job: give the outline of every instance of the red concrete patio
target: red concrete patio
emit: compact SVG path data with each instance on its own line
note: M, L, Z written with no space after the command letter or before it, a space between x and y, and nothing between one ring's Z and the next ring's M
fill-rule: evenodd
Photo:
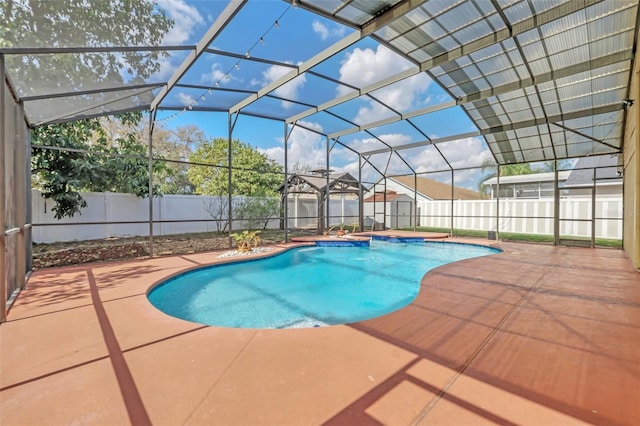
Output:
M307 329L263 330L208 327L169 317L149 305L145 294L154 283L180 271L214 262L218 253L209 253L36 271L0 328L1 353L0 425L121 424L197 425L436 424L464 425L495 424L565 425L570 424L637 425L640 418L640 277L622 251L510 243L498 243L503 253L442 266L424 277L420 294L411 305L384 317L348 325Z

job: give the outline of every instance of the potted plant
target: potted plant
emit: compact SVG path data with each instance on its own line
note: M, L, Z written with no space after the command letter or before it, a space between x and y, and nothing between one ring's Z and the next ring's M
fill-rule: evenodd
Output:
M261 241L260 237L258 235L260 231L250 231L246 230L239 233L234 233L230 235L233 237L237 244L237 248L239 252L250 252L253 247L258 247Z
M328 236L335 228L336 230L336 236L345 236L346 232L344 228L344 224L340 223L342 224L337 225L333 225L323 232L323 236Z

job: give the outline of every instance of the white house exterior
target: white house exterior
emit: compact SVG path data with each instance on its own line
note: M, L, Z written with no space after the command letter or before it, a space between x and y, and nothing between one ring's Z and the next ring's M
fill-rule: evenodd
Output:
M560 195L563 198L571 197L576 198L592 197L592 188L596 187L596 194L598 198L622 198L622 179L618 172L618 155L604 155L581 158L575 165L573 170L558 171L558 185L561 190ZM555 172L510 176L501 176L499 180L499 197L513 199L538 199L553 198L554 194L555 178ZM484 181L485 185L490 187L490 198L495 199L498 195L497 191L498 183L497 177L493 177Z
M514 198L532 199L553 198L554 194L554 190L555 172L541 173L510 176L501 176L499 180L499 198ZM484 181L484 185L490 187L489 195L492 200L498 197L498 177L493 177ZM558 181L561 188L572 173L571 171L560 171L558 174Z

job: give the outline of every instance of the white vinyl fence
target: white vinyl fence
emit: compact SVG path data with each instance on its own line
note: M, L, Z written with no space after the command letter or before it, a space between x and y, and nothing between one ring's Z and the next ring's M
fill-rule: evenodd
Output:
M82 193L88 204L81 215L56 221L52 212L53 202L42 197L39 191L32 190L32 204L33 242L40 243L63 241L78 241L104 238L148 235L149 223L111 224L104 222L145 222L148 218L149 201L130 194L112 193ZM164 195L153 200L154 222L154 235L164 235L197 232L213 232L219 229L209 211L222 206L226 212L227 197L216 197L192 195ZM544 234L553 235L553 200L500 200L499 232ZM492 231L496 230L496 210L497 204L495 200L455 200L454 205L454 228ZM596 201L595 218L609 218L605 220L596 219L596 238L622 239L622 199L604 199ZM318 204L315 198L290 197L288 201L289 228L317 227ZM451 228L451 201L418 201L419 227ZM342 198L332 198L330 205L330 221L332 225L342 223L349 225L357 223L358 201ZM566 198L561 200L561 218L574 219L588 219L591 215L591 199ZM591 223L587 221L561 221L561 235L584 237L589 237ZM372 222L372 203L364 203L365 228L370 229ZM277 229L280 225L279 217L268 221L268 228ZM243 229L244 221L234 221L234 229ZM388 228L392 222L389 215L386 219ZM221 219L226 221L226 214L222 214Z
M520 200L507 199L499 201L500 225L496 224L497 200L455 200L453 204L454 212L454 228L461 229L495 231L499 225L499 232L504 232L553 235L554 203L552 199L542 199ZM590 198L566 198L560 200L560 234L564 236L583 237L591 237L591 221L592 203ZM622 199L608 198L596 201L595 216L595 238L622 239L622 226L623 204ZM450 200L418 201L419 217L419 226L450 228L452 203Z
M54 205L53 201L44 199L38 190L32 190L32 206L33 242L44 243L62 241L78 241L113 237L144 236L149 234L149 223L122 223L110 224L105 222L143 222L149 219L149 200L137 197L131 194L115 193L81 193L82 197L87 201L87 207L82 210L80 215L60 220L55 219L54 213L51 209ZM228 197L222 197L191 195L165 195L153 199L153 219L161 223L154 223L153 235L164 235L199 232L213 232L218 230L217 223L209 212L219 210L223 212L220 216L215 216L227 221ZM268 228L274 229L280 226L279 217L268 221ZM243 221L234 221L234 229L243 228ZM238 196L236 200L244 198Z
M87 207L82 210L80 215L59 220L55 219L52 209L54 205L53 201L45 199L38 190L32 190L32 207L33 241L37 243L45 243L67 241L79 241L115 237L144 236L149 234L149 200L137 197L131 194L115 193L81 193L82 197L87 201ZM196 195L164 195L153 200L153 219L160 223L154 223L153 235L165 235L198 232L214 232L218 230L218 225L209 211L222 211L214 217L227 221L228 198ZM315 198L291 197L289 201L289 228L317 227L318 204ZM348 224L357 223L358 209L358 200L332 199L330 203L330 224L344 223ZM278 229L280 225L280 218L273 218L268 223L267 229ZM234 220L233 229L243 229L246 225L246 221ZM122 223L110 224L105 222L145 222L128 224ZM241 200L245 197L234 197L234 200Z

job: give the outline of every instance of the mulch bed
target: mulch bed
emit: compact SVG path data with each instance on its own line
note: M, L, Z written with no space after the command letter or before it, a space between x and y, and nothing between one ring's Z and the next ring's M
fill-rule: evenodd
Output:
M65 242L46 244L33 244L32 266L34 270L44 268L75 265L92 262L104 262L145 257L149 254L149 242L148 237L127 237L75 242ZM166 256L235 248L235 241L231 248L226 234L222 235L213 233L196 233L154 237L153 248L154 256ZM283 232L267 230L259 233L263 244L272 244L281 242L283 238ZM315 233L314 231L298 231L295 235Z

